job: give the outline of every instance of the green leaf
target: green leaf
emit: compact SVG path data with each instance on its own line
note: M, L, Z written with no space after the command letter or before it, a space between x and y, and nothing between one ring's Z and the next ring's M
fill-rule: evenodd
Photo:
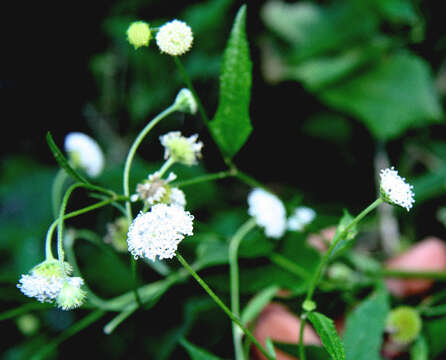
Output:
M382 341L382 337L385 327L386 318L389 311L388 293L381 289L361 303L354 311L347 316L346 325L344 336L344 340L345 354L347 359L362 360L381 360L380 352Z
M382 60L368 71L351 78L351 80L342 82L321 91L318 95L329 105L353 115L363 122L375 137L382 140L388 140L402 135L409 128L425 126L433 122L441 120L442 112L438 98L434 90L434 85L429 66L419 57L408 54L397 54Z
M316 331L320 337L323 344L327 351L330 355L332 359L337 360L346 360L343 346L341 341L336 331L333 321L329 318L322 314L317 312L311 312L308 316Z
M410 359L413 360L428 360L429 356L429 351L428 346L426 340L424 336L420 336L415 342L412 346L410 352Z
M210 123L210 128L218 145L226 156L232 158L240 149L246 141L252 130L249 114L250 93L251 83L251 71L252 65L249 53L249 45L247 39L245 30L246 22L246 4L240 8L237 14L233 25L228 43L224 53L220 79L220 92L218 108L213 120Z
M332 258L340 253L344 251L348 248L353 245L353 240L357 234L357 226L355 225L341 238L333 250L331 256ZM344 210L344 214L339 223L336 230L335 238L344 231L349 224L355 219L347 210Z
M275 285L271 285L261 291L252 298L245 307L242 311L241 316L241 322L245 325L255 319L261 311L272 299L275 295L279 289L279 287Z
M192 344L183 338L183 339L180 340L180 343L185 349L188 353L191 359L192 360L220 360L220 358L215 356L204 350Z
M435 357L446 349L446 343L444 340L444 335L446 332L446 317L426 322L424 326L427 340L429 345L430 353L431 358L435 358Z
M50 132L47 132L46 139L49 146L56 160L63 169L74 179L85 184L89 184L89 182L82 176L72 168L66 159L61 151L55 143Z

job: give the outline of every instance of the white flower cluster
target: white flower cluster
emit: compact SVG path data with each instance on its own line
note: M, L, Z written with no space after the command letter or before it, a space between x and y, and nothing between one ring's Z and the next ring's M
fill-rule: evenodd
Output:
M177 20L173 20L163 25L159 30L156 36L156 41L159 48L161 52L165 53L172 56L177 56L182 55L188 51L191 47L193 42L193 34L191 28L184 22Z
M313 209L304 206L300 206L295 209L293 213L288 219L287 225L289 230L300 231L304 230L305 226L312 222L316 218L316 213Z
M265 234L270 237L275 238L280 238L286 230L287 225L286 212L285 208L281 200L276 196L260 188L255 188L248 196L248 202L249 208L248 213L255 218L257 224L265 229Z
M84 301L86 294L81 288L84 282L82 278L78 277L70 277L71 267L67 264L62 265L56 260L47 260L31 269L30 274L22 274L17 286L26 296L35 298L40 302L45 302L52 303L55 301L58 306L64 310L70 310L80 306Z
M201 152L203 145L202 141L197 141L199 135L195 134L187 138L182 136L181 132L177 131L173 131L159 137L161 143L165 147L164 155L164 159L172 158L174 161L188 165L193 165L197 163L197 159L201 157Z
M159 173L157 172L149 175L147 180L137 185L137 193L131 196L131 201L143 200L147 202L149 206L161 203L176 205L184 208L186 205L186 201L184 192L178 188L169 186L168 184L176 179L176 174L170 172L166 180L160 178Z
M69 154L69 158L75 167L79 167L87 173L91 177L96 177L101 173L104 167L104 156L98 144L92 138L85 134L78 132L72 132L67 135L64 142L65 151Z
M133 221L129 228L127 243L129 252L136 258L144 257L153 261L158 257L159 259L172 258L175 254L179 243L183 240L186 235L193 235L193 216L178 205L155 204L148 213L140 213Z
M404 208L408 211L412 208L414 201L415 203L414 197L413 186L405 182L405 178L400 177L394 167L389 168L380 170L380 190L382 199L390 204L400 206Z

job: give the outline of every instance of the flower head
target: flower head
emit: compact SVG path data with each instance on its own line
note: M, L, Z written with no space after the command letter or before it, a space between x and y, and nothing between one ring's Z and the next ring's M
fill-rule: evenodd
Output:
M191 28L184 22L177 20L173 20L163 25L159 30L156 36L156 41L159 48L161 52L166 53L170 55L175 56L181 55L185 53L191 48L193 40L193 36Z
M175 254L178 245L185 236L193 234L193 216L181 207L175 205L155 204L148 213L140 213L133 221L129 229L127 242L129 251L136 259L139 257L145 257L153 261L158 257L159 259L172 258Z
M286 220L286 210L281 200L276 196L260 188L256 188L249 194L248 199L249 210L248 211L249 215L254 217L258 225L265 228L265 234L270 237L279 238L283 235L286 230L287 223Z
M185 88L184 88L179 91L179 92L176 97L175 102L179 110L187 113L194 114L197 112L197 108L198 106L196 101L192 93L189 89Z
M104 242L113 246L113 248L119 252L123 252L127 251L127 241L126 243L128 228L129 230L129 223L127 217L123 216L118 218L113 222L106 225L107 232L104 238Z
M197 159L201 157L201 150L203 146L203 142L197 141L199 135L195 134L187 138L181 135L181 132L177 131L173 131L159 137L161 143L165 147L164 157L166 159L171 158L177 162L179 162L189 166L197 163Z
M316 216L316 212L312 209L304 206L300 206L295 209L293 213L289 218L287 224L288 230L301 231L305 228L306 224L307 225L313 221Z
M51 302L55 299L62 288L65 276L71 272L71 267L66 263L62 266L58 260L47 260L32 268L29 274L22 274L22 275L17 286L26 296L35 298L40 302Z
M408 306L399 306L390 312L387 318L386 325L387 329L390 333L391 339L397 343L404 345L409 343L416 339L419 334L421 330L422 325L422 321L420 316L418 312L413 308Z
M129 43L133 45L137 49L142 46L148 46L149 42L151 38L151 31L149 26L146 22L140 21L136 21L129 26L127 30L127 36Z
M85 134L78 132L72 132L67 135L65 139L65 149L69 156L69 158L74 166L82 169L91 177L96 177L102 172L104 165L104 156L98 144L92 138Z
M172 204L180 206L184 208L186 204L186 200L183 191L175 187L171 187L168 183L176 179L176 175L171 172L165 180L161 178L158 172L156 172L148 176L148 179L143 182L138 184L136 189L137 193L131 197L131 201L141 200L146 201L149 206L159 203Z
M85 299L86 293L81 287L84 283L83 279L79 277L69 277L65 279L65 280L56 298L56 302L59 308L66 310L71 310L80 306L81 306Z
M415 201L414 199L413 186L405 182L405 179L399 176L397 171L393 167L381 170L380 175L381 180L380 184L380 188L381 198L386 202L392 205L396 205L405 208L408 212L413 205Z

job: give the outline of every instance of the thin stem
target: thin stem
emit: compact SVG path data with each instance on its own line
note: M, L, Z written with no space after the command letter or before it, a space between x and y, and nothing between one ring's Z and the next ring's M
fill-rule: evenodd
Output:
M97 203L75 211L66 214L62 217L62 221L85 213L107 205L114 202L119 201L127 200L128 198L124 196L117 196ZM59 218L55 220L50 226L46 236L45 248L46 258L48 260L54 259L51 248L51 241L54 231L60 220Z
M446 280L446 272L427 271L409 270L387 269L383 269L376 273L370 273L370 275L377 275L381 277L402 278L428 279L439 280Z
M304 327L305 329L306 321L307 317L306 314L302 314L300 320L299 339L299 359L304 360L305 360L305 349L303 343Z
M297 276L307 280L312 276L309 272L292 261L288 259L282 255L278 253L272 253L270 256L270 260L275 264L283 268Z
M65 181L68 179L68 175L64 169L60 169L57 173L54 179L52 186L52 201L53 213L54 217L56 217L58 213L59 205L60 205L61 197L62 192Z
M338 244L358 222L379 205L384 201L380 198L378 198L358 215L345 227L343 231L339 232L334 238L328 250L323 257L320 262L310 282L307 292L306 296L305 301L311 301L312 297L317 286L328 262L332 255L332 253ZM305 354L303 342L303 328L306 322L306 314L305 312L301 318L301 329L299 339L299 352L301 360L305 360Z
M192 93L198 105L198 109L203 120L203 121L208 128L209 126L209 119L199 98L196 92L191 80L178 56L173 56L175 63L178 68L181 75L186 85Z
M239 288L239 279L238 256L239 245L248 232L256 226L255 218L251 218L241 226L231 239L229 245L229 255L230 277L231 307L231 311L236 317L240 317ZM244 356L242 342L242 334L238 326L232 322L233 340L236 360L243 360Z
M236 173L236 177L240 179L243 182L252 187L257 187L261 188L266 189L265 186L255 179L236 168L235 169Z
M160 179L175 162L174 158L170 157L163 165L158 172L158 175Z
M37 302L31 302L33 303L28 303L13 309L5 311L1 313L0 314L0 321L2 321L10 319L16 317L25 313L28 313L35 310L41 310L46 309L53 308L53 305L48 304L44 304Z
M136 311L140 305L136 303L129 305L126 309L121 312L111 321L105 326L103 330L105 334L111 334L114 330L119 325Z
M60 344L64 341L73 336L90 325L98 320L105 315L105 312L101 310L95 310L89 314L79 321L74 324L66 330L61 334L42 347L40 349L37 354L31 357L31 360L43 359L53 350Z
M255 345L262 353L267 359L272 360L276 360L268 352L258 341L251 332L251 331L244 326L241 322L210 288L206 283L195 271L177 251L176 256L179 261L189 272L199 284L208 294L214 301L228 316L231 320L239 326L246 335Z
M128 197L130 196L129 185L129 180L131 165L133 161L134 157L139 146L144 138L155 125L161 120L170 114L177 110L177 105L173 104L159 114L148 123L137 136L130 149L126 159L125 164L123 176L123 187L124 195ZM133 219L130 201L126 201L126 207L127 217L130 223Z
M199 176L195 178L187 180L175 182L172 183L173 186L176 186L181 188L187 186L198 184L198 183L210 181L217 180L229 177L234 175L235 174L231 171L221 171L221 172Z

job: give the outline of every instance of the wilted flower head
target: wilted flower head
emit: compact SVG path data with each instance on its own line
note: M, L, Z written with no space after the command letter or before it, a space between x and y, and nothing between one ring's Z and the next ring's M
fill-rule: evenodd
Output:
M302 231L305 227L307 225L313 221L316 216L316 212L312 209L304 206L300 206L295 209L293 213L289 218L287 224L289 230Z
M187 113L194 114L196 113L198 105L192 93L189 89L185 88L184 88L179 91L179 92L176 97L175 102L179 110Z
M86 293L81 287L84 283L83 279L79 277L67 277L63 283L62 287L59 292L56 298L56 302L59 308L66 310L71 310L75 308L80 307L83 303L86 297Z
M405 182L405 178L400 177L394 167L381 170L380 175L381 180L380 183L380 188L381 198L386 202L392 205L396 205L405 208L408 212L413 205L415 201L414 199L413 186Z
M119 252L123 252L127 251L127 241L126 243L128 228L129 230L129 223L127 217L123 216L118 218L113 222L106 225L107 232L104 238L104 242L113 246L113 248Z
M171 204L180 206L184 208L186 205L186 200L183 191L175 187L172 188L169 184L172 181L176 179L176 175L171 172L165 180L160 177L158 172L156 172L148 176L148 179L143 182L138 184L136 189L137 193L131 197L132 202L139 199L147 202L147 204L151 206L160 203Z
M133 221L129 229L127 242L129 251L135 258L142 257L155 261L157 256L160 259L171 258L174 256L178 245L186 235L193 235L193 216L181 207L175 205L155 204L148 213L140 213Z
M161 143L165 147L164 157L166 159L171 158L177 162L182 163L186 165L193 165L197 163L197 159L201 157L201 150L203 146L203 142L197 141L199 135L195 134L187 138L181 135L181 132L177 131L173 131L159 137Z
M417 310L411 307L407 306L399 306L391 311L388 316L386 323L387 323L386 327L390 334L391 339L397 343L404 345L409 343L416 339L419 334L421 330L422 325L422 321L420 316Z
M191 28L184 22L177 20L173 20L163 25L159 30L156 36L156 41L159 48L161 52L166 53L170 55L175 56L181 55L185 53L191 48L193 40L193 36Z
M264 227L266 236L276 238L280 238L286 230L287 221L286 220L286 210L281 200L276 196L260 188L256 188L249 194L248 199L249 210L248 211L249 215L253 216L259 226Z
M151 38L151 31L149 26L146 22L142 21L136 21L129 26L127 30L127 36L129 43L133 45L137 49L142 46L148 46L149 42Z
M102 172L104 165L104 157L102 151L96 141L87 135L79 132L72 132L67 135L65 139L65 149L69 156L69 158L74 166L82 169L91 177L96 177Z
M71 273L71 267L66 263L62 265L58 260L47 260L32 268L29 274L22 274L22 275L17 286L26 296L35 298L40 302L52 302L57 296L63 286L64 278Z

